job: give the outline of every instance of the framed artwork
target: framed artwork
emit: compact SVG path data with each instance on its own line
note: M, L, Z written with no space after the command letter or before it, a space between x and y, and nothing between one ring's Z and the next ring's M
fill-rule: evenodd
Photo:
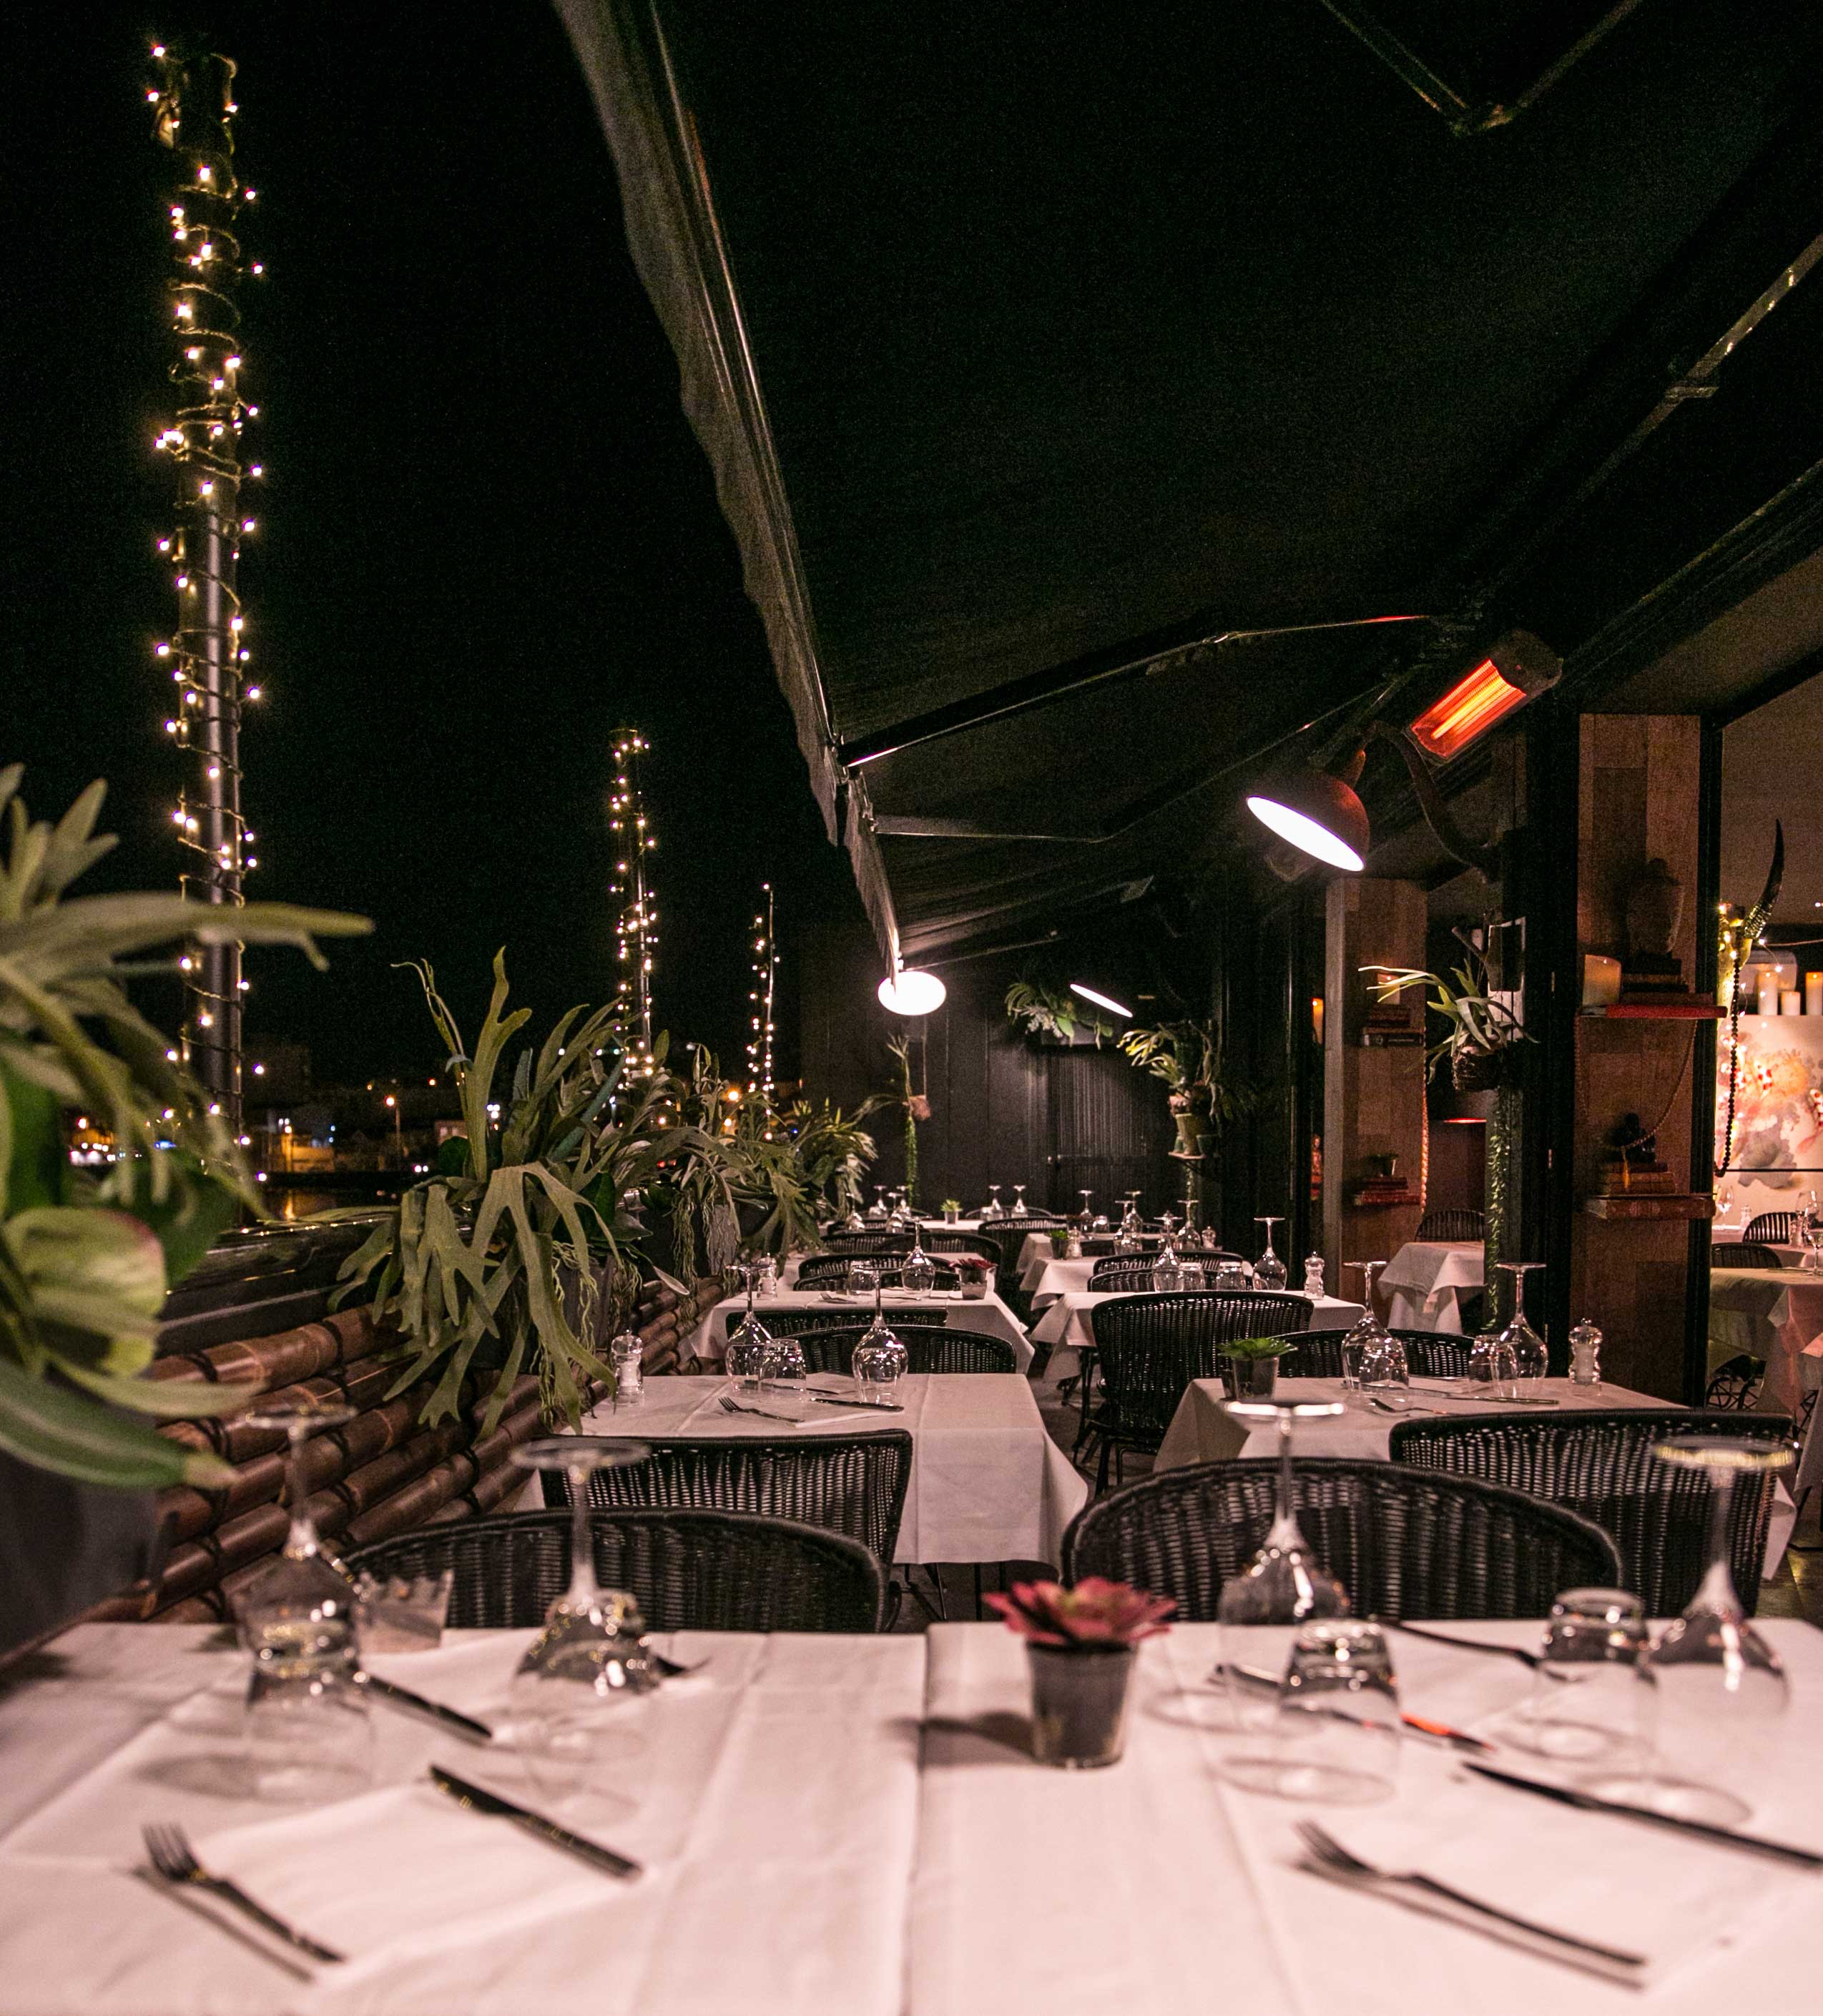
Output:
M1823 1017L1743 1015L1739 1024L1739 1070L1735 1089L1733 1138L1727 1155L1728 1168L1716 1186L1718 1222L1742 1222L1760 1211L1796 1208L1813 1190L1823 1191ZM1716 1139L1720 1161L1729 1104L1728 1033L1723 1024L1718 1055Z

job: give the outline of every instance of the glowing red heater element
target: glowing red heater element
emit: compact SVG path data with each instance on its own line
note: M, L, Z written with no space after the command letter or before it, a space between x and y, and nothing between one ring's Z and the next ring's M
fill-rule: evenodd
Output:
M1491 658L1484 659L1410 724L1409 734L1428 754L1440 761L1447 761L1488 729L1525 703L1530 696L1526 689L1504 678Z

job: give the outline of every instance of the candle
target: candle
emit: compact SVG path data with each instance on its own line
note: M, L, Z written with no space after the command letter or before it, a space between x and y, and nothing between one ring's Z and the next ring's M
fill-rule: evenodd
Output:
M1794 988L1780 990L1778 996L1778 1012L1782 1015L1796 1017L1801 1013L1801 998L1799 989Z
M1804 977L1805 1013L1812 1016L1823 1014L1823 972L1807 972Z
M1763 967L1758 970L1757 1012L1763 1016L1772 1016L1778 1013L1778 976L1775 970Z
M1587 1007L1605 1006L1617 1003L1619 996L1622 974L1620 962L1616 959L1598 954L1587 954L1583 959L1582 1005Z

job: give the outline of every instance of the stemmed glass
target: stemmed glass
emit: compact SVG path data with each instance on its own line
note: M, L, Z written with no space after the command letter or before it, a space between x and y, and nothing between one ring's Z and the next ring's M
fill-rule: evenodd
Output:
M913 1247L903 1261L900 1270L900 1283L902 1288L913 1295L929 1293L933 1287L937 1276L936 1265L921 1247L921 1235L914 1227Z
M1706 1472L1711 1485L1707 1566L1691 1601L1645 1654L1639 1671L1648 1684L1652 1761L1640 1774L1603 1780L1592 1790L1680 1818L1728 1827L1749 1817L1750 1805L1710 1778L1728 1769L1745 1777L1770 1760L1771 1740L1789 1703L1789 1682L1776 1654L1752 1625L1734 1585L1729 1561L1734 1493L1738 1478L1789 1468L1796 1459L1790 1445L1712 1435L1673 1436L1654 1446L1653 1455L1662 1463ZM1672 1765L1691 1770L1691 1778L1671 1776Z
M1363 1278L1364 1315L1343 1338L1340 1348L1344 1390L1354 1390L1361 1384L1360 1368L1364 1356L1370 1350L1377 1351L1392 1341L1374 1312L1374 1285L1375 1277L1387 1263L1381 1261L1344 1262L1345 1271L1359 1273Z
M1029 1208L1025 1201L1025 1183L1021 1183L1013 1186L1015 1193L1014 1201L1008 1215L1011 1216L1029 1215Z
M875 1200L866 1214L867 1219L877 1222L885 1220L888 1215L884 1200L884 1186L874 1183Z
M1272 1227L1284 1221L1282 1217L1263 1216L1253 1220L1265 1228L1265 1248L1253 1268L1256 1285L1264 1291L1277 1291L1286 1287L1289 1273L1284 1262L1277 1255L1273 1244Z
M1519 1381L1534 1382L1544 1380L1548 1367L1548 1355L1544 1341L1528 1323L1524 1314L1525 1276L1531 1271L1542 1270L1545 1262L1497 1262L1497 1271L1514 1276L1512 1318L1500 1337L1512 1353L1513 1377Z
M356 1417L351 1406L299 1400L268 1404L240 1417L249 1427L284 1432L288 1439L286 1495L290 1515L289 1534L280 1556L250 1584L236 1604L241 1635L254 1660L246 1701L246 1733L255 1790L263 1797L279 1799L333 1799L365 1789L372 1767L367 1696L361 1688L354 1588L348 1575L324 1550L308 1507L302 1448L312 1432L344 1425Z
M759 1270L753 1262L740 1262L740 1271L746 1284L747 1301L743 1321L728 1335L723 1357L727 1373L738 1381L741 1391L750 1394L757 1393L776 1361L775 1340L755 1314L753 1304Z
M910 1358L906 1348L884 1321L880 1281L877 1273L875 1284L875 1309L872 1323L855 1345L851 1357L851 1373L864 1396L869 1387L891 1384L905 1374Z
M1313 1620L1348 1615L1351 1606L1346 1590L1314 1559L1296 1521L1293 1486L1292 1435L1295 1421L1337 1417L1345 1411L1342 1402L1264 1399L1223 1402L1224 1410L1245 1425L1270 1420L1277 1429L1278 1466L1275 1514L1266 1539L1247 1568L1224 1582L1217 1605L1224 1672L1235 1720L1245 1730L1269 1726L1277 1708L1277 1686L1295 1630Z
M1088 1189L1082 1189L1078 1193L1082 1200L1082 1208L1079 1215L1079 1222L1085 1230L1091 1227L1093 1215L1091 1209L1093 1192Z
M627 1704L658 1687L660 1679L640 1641L643 1625L632 1595L600 1586L595 1574L589 1513L589 1478L598 1471L628 1467L650 1459L650 1443L614 1438L563 1435L531 1441L512 1452L514 1461L528 1469L560 1471L567 1479L571 1516L569 1586L551 1605L539 1635L525 1653L510 1684L508 1696L514 1743L542 1792L560 1797L588 1791L578 1773L601 1773L605 1766L624 1784L632 1764L643 1760L644 1741L625 1712Z
M979 1215L982 1220L999 1220L1008 1215L1000 1201L1000 1193L1002 1185L991 1183L988 1186L989 1202L982 1208Z
M1155 1292L1166 1293L1180 1291L1186 1286L1185 1269L1170 1233L1167 1229L1159 1252L1154 1261L1150 1284Z

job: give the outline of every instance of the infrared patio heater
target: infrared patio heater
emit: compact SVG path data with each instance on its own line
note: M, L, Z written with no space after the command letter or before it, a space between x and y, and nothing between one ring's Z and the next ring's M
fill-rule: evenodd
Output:
M1561 679L1562 661L1529 632L1515 630L1501 637L1482 657L1402 729L1374 720L1347 761L1335 772L1312 766L1289 771L1259 784L1245 799L1248 810L1288 847L1272 864L1288 878L1302 871L1306 856L1351 873L1362 871L1372 841L1369 817L1356 788L1370 743L1383 740L1396 749L1404 761L1426 824L1446 853L1491 882L1499 878L1498 844L1473 841L1461 830L1438 790L1430 763L1446 764Z

